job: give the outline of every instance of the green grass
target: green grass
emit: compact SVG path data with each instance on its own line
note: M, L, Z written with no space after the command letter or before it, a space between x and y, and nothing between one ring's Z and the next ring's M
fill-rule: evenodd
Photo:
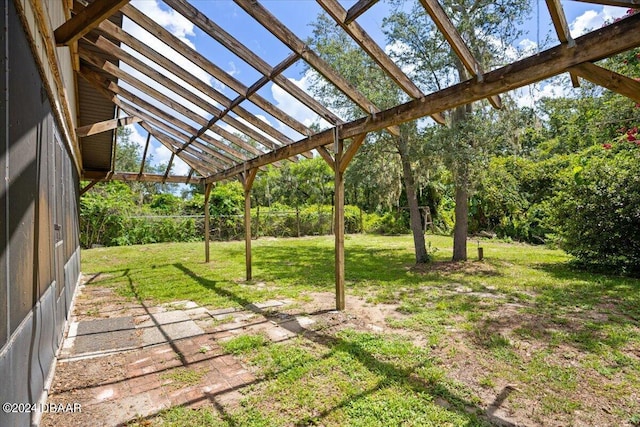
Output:
M179 368L173 369L168 372L161 374L160 378L163 380L169 380L171 388L180 388L198 384L202 378L206 375L207 371L205 370L196 370L188 368L182 367L177 367Z
M222 344L225 351L239 357L254 369L261 380L248 390L241 407L230 413L170 409L158 418L160 425L189 425L190 417L210 417L212 425L482 425L486 420L478 415L492 401L481 401L480 395L501 396L507 383L519 391L504 394L505 405L525 415L525 423L573 424L578 413L599 417L597 404L584 405L595 400L610 409L604 419L597 419L599 424L626 424L639 416L640 402L632 398L640 387L640 283L637 279L593 274L572 269L569 257L559 250L483 240L485 260L453 265L447 262L451 251L450 237L428 236L435 251L435 265L419 271L413 268L412 238L356 235L346 237L346 269L347 294L364 297L370 303L397 304L400 315L386 322L394 333L379 335L350 329L326 334L321 329L286 343L273 344L263 335L240 336ZM257 301L286 298L303 307L311 292L334 291L333 238L323 237L295 239L260 239L253 242L253 282L244 281L244 244L240 242L212 243L210 264L205 264L203 243L187 243L92 249L83 252L83 272L96 276L89 286L111 286L125 297L158 303L187 299L211 308L242 307ZM475 254L475 243L469 245L470 260ZM528 407L536 401L535 413Z

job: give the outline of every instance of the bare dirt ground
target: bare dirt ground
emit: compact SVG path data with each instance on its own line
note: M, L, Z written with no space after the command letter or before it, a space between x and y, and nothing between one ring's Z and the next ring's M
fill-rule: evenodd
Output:
M427 346L428 338L420 332L390 327L389 320L405 320L410 316L399 311L399 304L372 304L364 297L347 297L347 311L334 312L335 296L331 292L309 293L308 302L271 301L238 310L207 309L182 302L172 306L147 305L118 296L112 289L86 285L76 300L72 321L79 324L108 319L132 318L137 336L143 337L145 322L162 313L180 311L203 332L195 335L103 354L79 355L73 353L73 346L67 343L67 353L58 364L49 399L51 403L82 403L82 414L45 414L41 425L61 427L81 425L124 425L128 422L152 417L164 408L178 404L190 406L211 405L223 414L232 409L255 380L249 368L221 350L219 343L240 334L261 332L276 342L319 330L330 335L344 329L406 335L418 346ZM518 366L511 366L501 375L501 365L491 365L481 356L487 353L477 334L458 326L462 319L452 319L453 326L447 328L446 339L429 349L440 360L449 377L469 388L480 400L486 419L497 425L514 426L591 426L634 425L630 420L622 420L617 408L630 402L640 402L640 390L629 396L607 392L625 379L619 375L605 380L580 369L588 354L574 347L560 348L551 353L544 353L548 345L545 339L554 325L544 323L536 313L523 310L524 305L505 302L483 319L486 336L519 336L515 332L524 327L531 331L531 337L512 340L511 348L521 363L528 363L537 358L560 374L560 367L571 367L577 386L570 394L583 403L580 408L558 415L545 410L541 402L545 395L534 394L524 375L518 376ZM576 312L563 327L578 327L587 320L597 318L612 307L605 306L587 312ZM479 274L492 274L491 268L479 263L452 266L442 263L435 267L448 271L452 268L470 269ZM471 290L453 285L444 289L453 295ZM628 356L640 359L640 349L627 348ZM602 385L601 393L593 393L593 383ZM436 398L439 404L446 407L448 402Z

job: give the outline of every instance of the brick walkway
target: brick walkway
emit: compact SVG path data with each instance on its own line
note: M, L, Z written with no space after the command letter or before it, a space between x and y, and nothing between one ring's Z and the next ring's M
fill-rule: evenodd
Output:
M58 363L48 402L57 404L80 403L83 411L77 413L44 414L41 425L58 427L71 426L110 426L123 425L132 420L151 417L164 409L178 405L193 407L212 405L223 415L239 403L244 388L256 381L255 377L232 356L223 352L220 342L244 333L263 333L273 341L283 341L295 335L295 331L283 327L260 314L261 310L286 305L283 301L268 301L261 304L254 304L243 310L224 309L210 311L191 302L178 302L170 306L150 307L141 312L138 307L130 307L133 311L119 311L116 317L80 320L72 323ZM303 324L310 319L297 319ZM282 323L291 322L284 318Z

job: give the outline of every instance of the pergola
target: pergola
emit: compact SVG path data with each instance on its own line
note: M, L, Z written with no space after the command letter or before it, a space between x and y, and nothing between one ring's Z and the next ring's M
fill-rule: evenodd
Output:
M67 117L67 131L80 146L82 178L91 182L83 191L102 180L115 180L205 184L205 236L206 258L209 262L209 232L208 201L212 183L237 177L244 185L245 205L246 275L251 280L250 190L259 168L302 156L311 157L313 149L328 162L335 174L335 261L336 307L340 310L345 308L344 270L344 173L369 132L385 130L397 136L399 124L429 116L439 123L445 123L441 112L485 98L496 108L501 108L500 94L564 73L570 73L573 84L578 86L580 77L640 102L640 82L600 67L595 62L640 45L640 13L572 39L560 0L545 0L557 34L558 45L534 55L491 71L484 71L437 0L419 0L422 5L473 78L432 93L423 93L358 23L358 18L375 4L378 0L359 0L347 10L336 0L316 1L377 65L412 100L382 111L368 99L256 0L234 0L236 4L281 42L291 53L281 62L273 67L186 0L164 0L167 6L183 16L229 51L255 69L261 75L253 84L247 86L124 0L95 0L87 5L78 0L68 4L72 16L54 32L56 46L70 47L77 79L80 126L74 129ZM360 119L346 122L281 74L301 59L363 110ZM136 122L149 134L140 169L129 173L114 173L114 128ZM231 98L199 79L195 74L152 48L121 27L123 15L148 32L235 93ZM276 85L330 124L327 130L314 131L260 95L259 90L269 83ZM172 152L165 174L146 174L144 168L151 136ZM582 0L595 3L640 9L639 0ZM174 176L170 172L175 156L181 159L191 168L188 176ZM275 118L293 132L284 132L266 123L253 112L257 109ZM161 92L123 69L122 63L166 88ZM212 116L204 117L175 100L182 97ZM154 100L150 102L123 87L122 81ZM176 76L195 89L190 91L167 76ZM103 97L101 102L95 102L96 93ZM295 141L288 134L300 134Z

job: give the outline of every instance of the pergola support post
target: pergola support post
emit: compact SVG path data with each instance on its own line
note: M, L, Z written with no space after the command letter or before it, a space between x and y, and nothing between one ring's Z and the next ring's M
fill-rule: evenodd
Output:
M245 173L241 174L241 178L244 189L245 206L244 213L245 239L245 252L246 274L246 280L248 281L252 279L252 261L251 242L252 238L251 227L251 202L250 195L252 186L258 169L254 168Z
M345 278L344 235L344 173L341 169L341 162L343 155L344 144L343 140L336 139L335 146L335 156L334 165L335 179L334 184L335 188L334 193L334 206L335 204L334 219L335 253L335 280L336 302L336 310L345 310Z
M208 263L210 262L210 212L209 205L210 195L212 184L210 183L205 185L204 217L205 249L205 262Z

